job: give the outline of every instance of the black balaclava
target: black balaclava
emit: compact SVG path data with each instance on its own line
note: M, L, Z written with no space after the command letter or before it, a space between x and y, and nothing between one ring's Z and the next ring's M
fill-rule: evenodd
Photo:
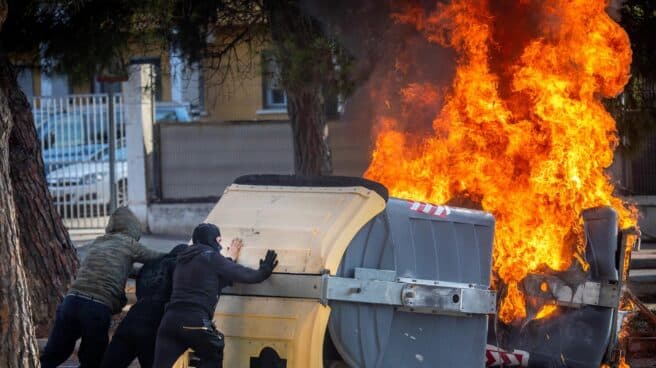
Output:
M215 239L221 235L219 229L215 224L204 223L199 225L195 228L193 232L192 239L194 244L202 244L214 247L220 250L222 246Z

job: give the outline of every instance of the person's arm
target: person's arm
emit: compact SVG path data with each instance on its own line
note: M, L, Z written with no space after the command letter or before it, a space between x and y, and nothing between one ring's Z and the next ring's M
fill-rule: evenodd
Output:
M256 270L240 265L229 260L216 251L214 259L218 275L230 281L242 283L259 283L269 278L273 270L277 264L276 258L277 256L274 251L268 250L266 260L260 260L260 268Z
M165 255L165 253L158 252L148 248L145 246L135 241L131 243L132 256L133 262L138 262L142 263L159 258Z

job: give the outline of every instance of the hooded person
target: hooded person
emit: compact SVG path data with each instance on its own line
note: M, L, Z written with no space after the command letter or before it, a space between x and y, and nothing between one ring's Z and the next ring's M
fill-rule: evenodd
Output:
M136 293L137 301L130 309L116 330L104 355L101 368L124 368L129 366L134 359L138 359L140 367L149 368L153 366L157 331L165 310L165 306L169 301L172 288L172 279L178 254L187 249L189 245L181 244L172 249L169 253L160 258L146 262L140 270L136 279Z
M85 368L99 367L108 342L108 332L112 315L120 312L127 302L125 294L125 284L135 262L144 263L165 255L145 247L138 242L141 236L141 226L135 215L126 207L121 207L112 214L107 225L105 234L97 238L89 245L85 246L87 253L81 265L76 278L64 299L57 308L55 321L47 343L41 355L41 367L46 368L54 368L67 360L74 350L77 339L81 338L78 356L81 366Z
M212 224L200 224L193 232L193 245L178 255L176 267L173 278L173 288L170 300L158 331L154 367L171 367L181 355L189 348L193 349L195 356L201 361L197 368L222 367L224 343L223 335L214 326L212 319L222 289L233 282L246 283L259 283L269 278L277 264L277 254L272 250L268 250L265 259L260 260L260 266L257 270L242 266L221 255L220 232L219 228Z

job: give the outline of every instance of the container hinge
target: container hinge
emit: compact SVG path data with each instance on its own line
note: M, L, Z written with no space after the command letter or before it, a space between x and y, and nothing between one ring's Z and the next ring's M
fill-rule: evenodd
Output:
M323 305L330 301L377 304L394 306L401 311L420 313L465 316L480 314L496 314L496 293L480 285L405 278L396 278L394 271L355 268L355 278L344 278L325 275L322 301Z
M496 314L496 292L480 285L448 282L432 280L418 280L414 279L400 278L399 281L405 284L402 295L403 307L399 309L411 312L450 315L463 315Z
M590 281L583 282L576 285L571 285L554 276L548 275L540 275L534 274L526 277L523 283L527 295L538 298L552 301L557 305L568 307L578 308L589 305L611 308L617 308L620 300L620 286L617 281L594 282Z

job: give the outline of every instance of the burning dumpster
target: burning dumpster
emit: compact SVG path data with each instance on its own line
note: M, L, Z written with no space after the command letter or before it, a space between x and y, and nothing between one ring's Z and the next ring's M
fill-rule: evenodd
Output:
M494 292L489 292L494 221L492 215L479 211L453 208L390 198L385 211L364 226L348 246L336 275L342 277L357 277L358 270L365 269L390 270L390 278L404 283L401 306L357 303L336 300L329 302L331 313L328 323L331 338L344 360L352 367L483 367L488 315L495 312Z
M384 184L394 196L432 203L460 203L492 213L496 219L493 259L493 287L499 292L497 319L489 328L490 337L486 360L490 366L597 367L614 351L621 279L623 247L627 238L617 230L637 226L637 209L616 194L612 172L613 153L619 142L615 121L601 100L619 95L629 79L632 50L627 33L605 12L608 2L599 0L509 1L454 0L442 2L405 2L393 10L392 20L416 31L417 40L402 44L387 75L376 86L378 108L372 108L376 143L365 177ZM447 48L455 54L452 82L446 84L429 71L439 71L442 65L431 61Z
M278 251L280 264L270 279L259 285L237 285L225 290L215 313L215 321L226 337L225 367L257 367L318 368L328 364L345 364L356 367L484 367L488 319L496 310L496 295L490 288L494 218L488 213L388 198L387 191L382 185L364 179L339 177L311 178L266 175L241 177L227 189L206 221L220 225L224 238L241 237L246 242L238 262L254 268L268 248Z
M505 323L499 320L491 321L488 343L510 350L514 349L526 352L526 360L511 363L506 362L505 366L542 367L566 367L571 368L600 367L602 363L617 362L620 358L617 351L618 318L625 250L629 229L619 235L616 211L608 207L600 207L583 211L583 217L586 241L585 262L589 267L583 267L577 262L568 271L555 272L546 269L542 272L529 274L522 282L522 291L526 296L528 317L521 323Z

